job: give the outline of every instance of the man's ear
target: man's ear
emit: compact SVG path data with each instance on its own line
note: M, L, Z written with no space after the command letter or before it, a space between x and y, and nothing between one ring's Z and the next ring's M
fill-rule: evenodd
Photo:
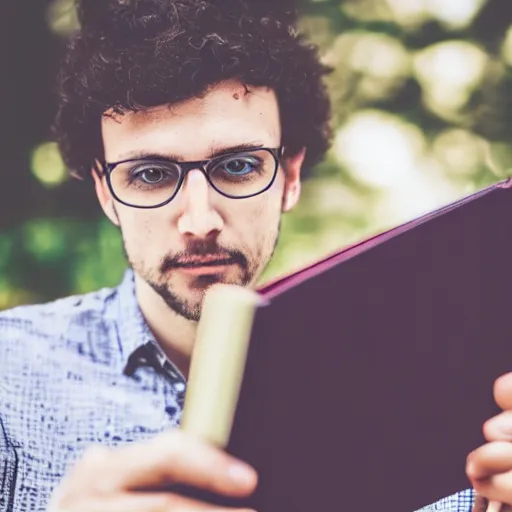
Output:
M294 155L285 158L283 163L285 171L285 186L282 207L282 211L286 213L293 209L299 200L301 191L301 170L306 154L306 148L304 147Z
M107 184L106 178L104 176L100 176L95 168L91 169L91 174L94 181L95 188L97 197L100 204L105 214L114 225L119 226L119 220L114 207L114 199Z

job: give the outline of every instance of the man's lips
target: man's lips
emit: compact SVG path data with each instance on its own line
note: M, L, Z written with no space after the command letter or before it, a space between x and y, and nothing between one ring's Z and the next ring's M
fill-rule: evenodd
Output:
M212 267L216 267L229 265L234 263L233 258L227 257L217 257L206 257L188 258L185 260L180 260L173 266L180 268L189 268Z
M188 275L195 276L216 275L224 273L228 267L237 262L232 258L227 258L219 259L217 256L217 259L207 258L196 258L184 260L180 260L175 266L178 271Z

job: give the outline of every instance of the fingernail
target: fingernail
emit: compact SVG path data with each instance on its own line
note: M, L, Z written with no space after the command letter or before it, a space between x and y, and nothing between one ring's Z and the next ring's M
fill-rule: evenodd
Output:
M253 469L249 466L245 464L241 463L235 463L231 464L228 470L228 474L232 481L239 485L248 486L253 484L255 479L255 473Z

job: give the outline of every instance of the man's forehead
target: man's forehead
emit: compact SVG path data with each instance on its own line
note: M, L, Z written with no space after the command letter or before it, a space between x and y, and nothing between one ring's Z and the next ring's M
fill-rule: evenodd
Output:
M134 152L147 152L180 154L186 159L202 158L213 145L221 148L260 141L261 145L269 145L276 146L280 145L281 131L279 111L275 92L264 88L247 88L240 84L227 83L212 89L201 97L196 98L174 105L165 105L123 114L105 116L102 125L107 160L120 159Z

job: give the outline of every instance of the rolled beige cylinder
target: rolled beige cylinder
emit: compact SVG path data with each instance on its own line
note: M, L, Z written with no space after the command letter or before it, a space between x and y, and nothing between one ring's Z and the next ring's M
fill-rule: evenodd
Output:
M206 293L192 357L186 396L181 426L183 430L222 448L226 447L229 441L237 405L245 367L255 311L262 300L261 296L249 289L233 285L218 284L211 287Z

